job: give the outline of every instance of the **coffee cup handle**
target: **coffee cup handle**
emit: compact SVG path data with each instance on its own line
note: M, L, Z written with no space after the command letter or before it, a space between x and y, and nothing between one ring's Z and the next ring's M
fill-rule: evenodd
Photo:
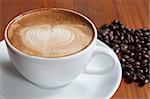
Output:
M104 66L106 67L102 70L98 69L93 69L93 70L89 68L86 68L84 72L84 74L96 74L96 75L108 73L113 70L113 69L117 64L117 57L115 53L110 49L100 46L95 46L94 51L92 57L94 57L98 55L104 55L111 59L111 62L109 66ZM101 61L103 60L98 60Z

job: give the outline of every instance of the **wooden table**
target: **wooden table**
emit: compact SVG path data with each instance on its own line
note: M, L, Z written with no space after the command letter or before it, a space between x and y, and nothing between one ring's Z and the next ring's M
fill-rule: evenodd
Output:
M115 19L119 19L122 23L131 28L137 29L140 28L148 28L150 24L149 25L150 19L149 12L149 4L148 0L0 0L0 33L2 34L6 25L7 25L10 20L22 12L37 8L50 7L61 7L75 10L80 12L89 17L96 25L98 27L105 23L109 23L113 20ZM122 79L122 82L119 88L116 93L112 98L113 99L150 99L150 95L148 94L150 86L149 84L141 88L140 88L135 84L126 84ZM2 39L2 35L1 34L0 39Z

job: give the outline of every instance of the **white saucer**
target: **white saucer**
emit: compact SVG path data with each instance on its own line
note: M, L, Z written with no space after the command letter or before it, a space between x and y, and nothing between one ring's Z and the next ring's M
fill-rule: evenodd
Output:
M102 75L91 75L81 74L77 79L67 86L59 89L43 89L36 86L24 79L18 72L14 67L9 58L6 47L5 43L4 41L0 43L0 94L8 99L104 99L102 98L107 99L109 98L115 93L119 86L121 81L122 73L121 66L119 60L118 61L118 66L115 67L112 72ZM106 47L110 48L109 47L100 41L99 41L98 45ZM92 64L94 64L96 61L97 56L92 60ZM100 66L104 58L101 57L102 60L101 63L99 63ZM0 97L0 99L4 99L2 98Z

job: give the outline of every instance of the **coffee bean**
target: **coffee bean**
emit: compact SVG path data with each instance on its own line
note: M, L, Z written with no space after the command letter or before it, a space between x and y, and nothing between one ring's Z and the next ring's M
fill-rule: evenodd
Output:
M123 62L127 61L123 58L121 58L121 61Z
M144 59L145 58L150 58L148 57L150 56L145 54L147 53L143 54Z
M146 51L144 50L142 50L142 54L146 54Z
M150 57L150 50L148 50L147 52L147 56L148 54Z
M128 40L124 40L123 43L128 44L130 42Z
M148 73L148 67L144 67L144 69L143 69L145 73Z
M124 55L124 58L127 59L130 57L128 55Z
M131 35L130 39L130 43L134 43L134 39Z
M121 35L119 31L116 31L116 34L119 38L120 36Z
M139 44L137 44L137 46L140 50L141 49L141 45Z
M134 50L136 48L132 45L131 45L127 47L131 50Z
M141 61L143 64L148 62L148 60L146 59L142 59L142 61Z
M112 24L111 24L107 27L112 30L116 29L116 27Z
M116 51L114 52L119 53L120 52L120 48L118 48L114 50Z
M146 43L146 46L150 46L150 43Z
M138 62L135 62L136 65L140 65L140 62L136 61Z
M119 39L124 40L124 36L120 36L122 37Z
M133 80L136 81L137 80L137 76L134 74Z
M138 85L140 87L144 86L145 85L145 81L141 81Z
M116 20L116 19L111 23L114 24L121 25L119 21L120 20Z
M99 30L106 29L108 26L108 24L103 24L105 25L102 25L101 29L97 29Z
M130 69L132 68L132 65L131 64L127 64L126 67Z
M129 84L132 83L133 79L129 78L124 80L126 81L125 82Z
M135 55L134 54L132 51L130 54L131 57Z
M141 62L141 66L143 67L147 67L148 66L147 63Z
M125 50L126 55L127 54L130 54L131 52L131 51L127 49L128 50Z
M149 49L146 47L144 47L143 50L147 51Z
M146 42L143 40L142 39L141 44L144 44Z
M136 65L136 64L132 66L136 69L138 69L142 67L140 65Z
M139 77L141 80L142 82L145 78L145 76L141 74L140 73Z
M112 41L115 43L120 44L122 42L120 40L116 40L119 38L116 36L114 36L118 38Z
M109 29L105 29L105 31L103 31L103 36L107 36L105 35L109 34Z
M136 57L137 59L137 60L141 61L142 57L140 56Z
M143 73L144 72L143 69L138 69L139 74L140 73Z
M150 34L150 32L145 32L144 34L145 36L149 36Z
M105 42L108 46L110 43L110 41L109 40L105 40Z
M145 79L145 84L150 82L149 81L148 79Z
M128 61L132 63L136 61L132 58L129 58Z

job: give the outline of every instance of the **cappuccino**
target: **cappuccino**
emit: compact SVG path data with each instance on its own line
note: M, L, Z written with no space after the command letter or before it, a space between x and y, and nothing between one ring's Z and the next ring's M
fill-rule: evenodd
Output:
M94 35L93 31L91 27L87 21L82 17L74 13L68 11L57 9L48 9L46 10L42 10L30 12L28 12L23 15L14 21L10 26L8 30L8 38L10 42L14 47L22 52L32 56L35 56L48 58L59 57L67 56L78 52L82 50L88 46L92 40Z

